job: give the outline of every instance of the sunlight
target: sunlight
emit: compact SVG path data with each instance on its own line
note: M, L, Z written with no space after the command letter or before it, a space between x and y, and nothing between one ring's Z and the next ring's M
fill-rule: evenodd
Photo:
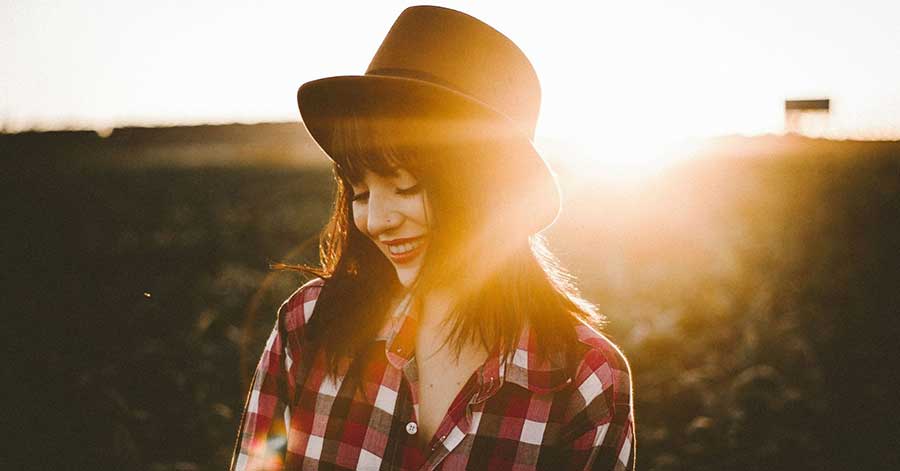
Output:
M697 148L699 140L680 139L675 137L649 139L645 137L621 135L586 143L583 139L573 138L561 140L546 139L538 141L537 146L554 167L564 180L576 180L576 186L582 186L579 182L600 181L604 183L629 186L645 182L660 174L680 162L690 158Z
M538 132L540 141L567 142L564 153L550 145L545 147L565 166L623 183L644 181L691 155L689 141L724 135L755 135L781 132L784 124L783 101L787 97L811 93L832 96L832 91L805 77L797 78L794 65L785 57L772 55L770 49L759 46L756 38L728 25L702 21L700 17L674 9L663 14L649 15L641 9L627 10L625 17L640 21L641 29L634 30L628 21L608 21L600 28L585 28L576 36L569 32L570 25L563 23L548 37L572 40L580 46L571 55L553 53L566 48L566 42L545 47L539 41L532 45L535 67L540 71L544 93Z

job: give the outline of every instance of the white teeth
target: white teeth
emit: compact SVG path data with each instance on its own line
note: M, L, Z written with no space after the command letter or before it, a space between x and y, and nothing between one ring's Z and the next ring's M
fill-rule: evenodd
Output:
M421 246L423 240L417 240L415 241L401 244L393 245L388 245L389 252L394 255L402 255L412 251Z

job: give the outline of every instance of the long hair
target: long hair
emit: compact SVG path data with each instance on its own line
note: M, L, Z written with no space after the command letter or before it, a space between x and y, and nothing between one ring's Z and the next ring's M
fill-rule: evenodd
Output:
M534 329L538 355L569 354L575 341L574 323L583 322L599 329L604 321L593 306L580 297L573 278L561 267L539 235L530 235L526 192L529 184L509 177L517 146L507 139L474 134L461 127L424 117L376 119L348 116L334 122L332 138L328 151L334 163L333 173L336 184L333 212L320 237L320 267L280 265L324 277L326 282L316 304L316 312L307 331L317 347L323 348L330 373L337 376L344 361L362 353L386 320L391 300L402 290L393 267L373 243L354 226L352 214L352 184L361 182L367 170L386 177L402 167L416 177L426 193L431 210L429 225L430 240L419 274L411 289L413 298L443 286L453 286L461 293L446 320L445 343L457 353L473 342L490 351L500 352L506 361L513 353L524 328Z

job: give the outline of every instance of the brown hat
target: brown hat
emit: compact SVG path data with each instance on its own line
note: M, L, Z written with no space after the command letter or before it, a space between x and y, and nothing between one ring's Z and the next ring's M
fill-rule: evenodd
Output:
M559 213L560 195L553 173L534 147L532 142L540 105L540 87L536 73L524 53L508 38L488 25L466 14L446 8L430 6L409 7L401 13L379 48L364 75L328 77L303 84L298 91L298 104L303 121L312 136L328 155L333 140L331 134L335 120L348 116L382 117L413 113L431 116L438 115L449 125L468 130L482 138L502 140L512 145L513 160L505 156L500 164L516 182L509 184L519 192L528 192L520 201L529 206L527 213L535 232L549 226Z

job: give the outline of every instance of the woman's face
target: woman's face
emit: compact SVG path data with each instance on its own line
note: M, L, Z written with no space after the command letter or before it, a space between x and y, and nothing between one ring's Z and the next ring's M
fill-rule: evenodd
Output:
M398 169L394 175L383 176L367 171L362 181L352 186L353 193L352 208L354 223L358 230L372 240L373 242L395 268L400 283L405 287L410 287L415 280L421 268L428 240L429 230L428 219L429 209L424 192L416 178L406 170Z

